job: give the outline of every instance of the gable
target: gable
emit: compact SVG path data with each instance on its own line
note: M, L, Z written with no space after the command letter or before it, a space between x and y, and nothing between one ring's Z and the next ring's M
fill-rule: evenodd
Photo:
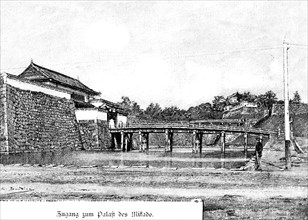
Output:
M78 90L91 95L99 95L99 93L91 89L82 83L78 80L55 71L46 68L38 65L31 62L31 63L18 77L40 82L47 81L60 85L64 87L70 88L74 90Z
M18 77L20 78L24 78L30 80L38 80L47 79L49 78L45 75L44 75L38 71L33 68L33 67L30 66L24 70Z

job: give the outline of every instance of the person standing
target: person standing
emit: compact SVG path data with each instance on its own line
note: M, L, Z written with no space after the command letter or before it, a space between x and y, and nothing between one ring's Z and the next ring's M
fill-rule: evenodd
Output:
M257 138L257 142L255 150L255 170L262 170L261 167L261 161L263 148L262 141L260 138Z

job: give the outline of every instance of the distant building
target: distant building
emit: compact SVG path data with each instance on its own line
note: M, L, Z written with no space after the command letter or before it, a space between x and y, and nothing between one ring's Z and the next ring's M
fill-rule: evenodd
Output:
M127 125L127 114L125 110L119 105L110 101L100 98L96 98L98 99L94 99L90 100L90 103L96 107L100 109L105 109L103 110L107 111L107 115L108 121L113 120L115 126L119 127L123 126L123 127Z
M224 111L225 113L234 111L244 108L256 108L258 107L256 103L244 101L243 101L238 104L234 106L230 105L226 106L224 109Z
M17 77L21 79L26 79L30 81L35 82L46 85L52 88L59 89L63 90L70 94L70 98L78 102L87 102L91 97L98 96L100 93L93 90L88 87L82 83L78 80L58 72L46 68L38 65L31 61L30 65Z
M10 75L10 78L13 78L18 81L43 87L41 86L46 87L49 91L47 93L53 95L54 91L60 91L66 94L61 96L73 100L75 104L76 110L76 117L78 121L83 121L92 120L96 121L99 120L106 121L113 120L116 126L122 126L126 125L127 121L127 115L123 109L115 103L99 98L94 98L101 94L88 87L78 80L63 74L47 68L37 65L32 60L30 64L19 76ZM46 91L38 90L39 91L46 93ZM33 90L31 88L27 87L29 90ZM23 86L21 86L21 89L24 89Z
M237 92L235 93L234 93L226 98L227 103L230 105L234 105L239 103L238 99L239 97L239 93Z

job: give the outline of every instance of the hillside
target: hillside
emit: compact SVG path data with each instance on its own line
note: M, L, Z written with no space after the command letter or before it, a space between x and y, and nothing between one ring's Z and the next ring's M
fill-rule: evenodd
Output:
M253 107L247 107L243 106L243 107L238 108L235 110L229 111L224 113L223 115L223 119L238 119L245 120L245 124L250 127L255 125L266 118L269 114L267 108Z
M308 137L308 104L302 103L300 104L290 105L290 117L292 122L291 124L291 128L295 137ZM274 130L278 132L279 128L282 134L284 131L284 110L283 105L278 105L278 104L273 106L273 111L272 116L257 125L258 128Z

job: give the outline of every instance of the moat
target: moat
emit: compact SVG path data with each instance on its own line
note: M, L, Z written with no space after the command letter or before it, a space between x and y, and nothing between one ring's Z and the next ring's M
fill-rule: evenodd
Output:
M101 152L87 151L60 151L19 153L0 156L1 160L0 162L5 165L10 164L32 165L39 166L79 166L114 167L131 167L166 168L201 168L216 169L223 168L227 169L238 168L242 166L253 156L254 152L253 150L248 151L248 156L245 158L243 151L239 149L227 149L224 155L216 148L210 148L202 152L202 154L192 154L192 153L190 148L175 148L173 152L166 152L161 148L152 148L148 153L142 153L137 150L134 150L130 152L108 151Z

